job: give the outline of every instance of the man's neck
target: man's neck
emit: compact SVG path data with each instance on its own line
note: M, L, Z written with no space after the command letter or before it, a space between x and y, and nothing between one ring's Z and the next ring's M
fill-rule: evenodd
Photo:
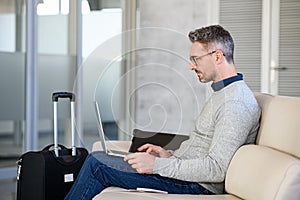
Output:
M217 77L213 82L218 82L226 79L237 75L237 72L235 66L232 64L229 64L220 66L219 65Z

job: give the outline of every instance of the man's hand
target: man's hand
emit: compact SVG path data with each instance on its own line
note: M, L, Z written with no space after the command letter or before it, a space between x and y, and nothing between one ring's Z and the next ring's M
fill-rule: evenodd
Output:
M156 157L166 158L171 157L171 154L161 147L156 145L150 144L145 144L138 148L138 151L144 151L153 155L158 156Z
M148 153L142 152L136 152L138 153L133 153L126 156L125 155L124 161L126 161L130 164L132 168L136 169L137 172L141 174L152 174L153 172L154 164L155 160L155 156L152 155Z
M171 156L171 154L161 147L156 145L149 144L145 144L138 148L138 151L146 151L144 152L139 152L127 155L124 159L126 161L130 164L132 168L136 169L138 173L148 174L152 174L153 172L154 164L156 156L157 157L167 158Z

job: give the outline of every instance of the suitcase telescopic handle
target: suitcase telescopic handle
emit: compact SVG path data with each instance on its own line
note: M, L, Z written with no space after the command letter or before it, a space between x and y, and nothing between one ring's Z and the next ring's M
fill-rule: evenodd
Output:
M58 109L57 107L59 98L69 98L69 99L71 103L71 125L72 143L72 156L76 156L75 136L75 94L68 92L56 92L52 94L52 98L54 109L54 115L53 113L54 119L54 151L56 156L58 157L59 155L58 135L58 115L57 111Z
M52 101L58 102L58 99L61 98L69 98L71 102L75 102L75 94L68 92L56 92L52 94Z

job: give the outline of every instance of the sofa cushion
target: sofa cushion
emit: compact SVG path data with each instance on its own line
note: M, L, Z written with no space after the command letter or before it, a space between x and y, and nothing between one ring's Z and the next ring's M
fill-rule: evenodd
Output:
M271 95L261 94L263 95L255 95L258 101L263 110L261 120L261 125L258 136L257 140L257 144L266 146L271 147L295 156L300 158L300 147L299 143L300 139L300 128L299 124L300 114L300 98L293 97L275 96L271 98L266 97Z
M160 199L169 200L183 200L181 199L188 200L240 200L240 199L232 195L190 195L168 194L164 194L154 193L133 191L129 191L125 189L114 187L109 187L93 198L93 200L131 200L135 199L150 200L156 200Z
M231 161L226 177L225 184L225 188L228 193L236 195L243 199L269 199L282 200L286 199L293 200L299 199L300 195L300 163L299 159L289 155L264 146L254 145L245 145L238 150Z

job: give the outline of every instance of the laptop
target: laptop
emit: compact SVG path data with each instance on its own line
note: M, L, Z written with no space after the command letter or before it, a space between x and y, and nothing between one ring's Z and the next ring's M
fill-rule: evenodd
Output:
M95 108L97 121L98 125L98 130L100 137L101 144L104 151L107 155L122 157L124 157L130 153L128 152L113 150L108 149L108 145L107 145L103 128L102 124L102 120L101 119L99 106L97 101L94 101Z

